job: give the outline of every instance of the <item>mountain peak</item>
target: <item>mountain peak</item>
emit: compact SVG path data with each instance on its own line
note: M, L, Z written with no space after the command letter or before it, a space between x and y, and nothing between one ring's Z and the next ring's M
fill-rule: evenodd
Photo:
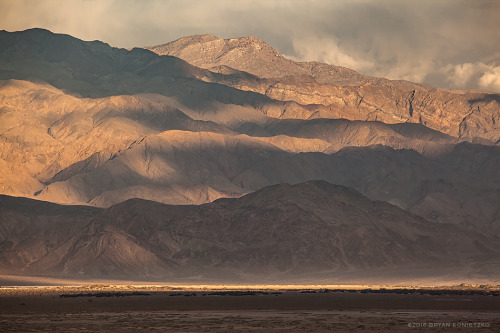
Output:
M36 28L33 28L27 29L23 31L19 31L19 32L26 33L35 33L52 34L50 35L55 34L49 30L42 28L34 27Z
M343 209L349 206L365 207L367 209L372 207L374 203L357 191L351 188L340 185L335 185L323 180L312 180L294 184L284 183L268 186L239 198L235 199L222 199L215 201L225 207L241 208L242 207L258 207L262 210L271 209L286 209L291 205L297 207L301 210L315 212L316 216L321 216L323 220L331 223L335 223L327 211L325 211L325 207Z
M210 34L205 35L196 35L184 37L172 42L145 48L161 55L168 55L180 58L193 65L223 74L228 72L227 67L267 79L280 79L293 76L314 78L318 83L344 86L349 85L360 85L371 83L400 86L408 90L419 90L429 88L423 85L402 81L391 81L386 79L371 77L358 73L353 70L339 66L315 62L296 62L286 58L266 42L256 36L222 39Z
M247 36L236 38L230 38L224 39L211 34L196 34L198 35L193 35L182 37L176 40L155 46L146 47L146 48L162 55L173 55L174 50L194 45L201 47L208 46L213 43L224 45L227 49L244 48L251 46L260 46L260 48L266 47L273 50L275 53L280 54L267 43L261 39L255 36Z
M196 66L207 69L226 66L262 77L276 77L284 75L282 69L295 66L292 61L286 59L276 50L267 43L255 36L248 36L237 38L222 39L210 34L206 35L195 35L181 38L169 43L159 45L145 48L161 55L168 55L178 57Z
M217 40L222 39L212 34L196 34L198 35L194 35L182 37L174 41L165 44L184 42L182 43L210 42L209 41Z
M255 36L251 35L252 36L247 36L236 38L224 39L230 44L232 44L236 46L243 47L250 45L257 45L271 48L272 49L277 53L279 53L274 49L267 43L261 39Z

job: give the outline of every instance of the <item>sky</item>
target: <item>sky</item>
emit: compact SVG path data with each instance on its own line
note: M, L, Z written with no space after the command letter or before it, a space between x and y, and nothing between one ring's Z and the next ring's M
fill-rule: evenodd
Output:
M157 45L193 34L213 34L223 39L252 35L261 38L290 59L304 61L317 61L348 67L364 74L427 83L440 87L463 89L472 88L500 92L500 0L64 0L0 0L0 30L17 31L35 27L45 28L57 33L65 33L84 40L100 40L113 46L126 48Z

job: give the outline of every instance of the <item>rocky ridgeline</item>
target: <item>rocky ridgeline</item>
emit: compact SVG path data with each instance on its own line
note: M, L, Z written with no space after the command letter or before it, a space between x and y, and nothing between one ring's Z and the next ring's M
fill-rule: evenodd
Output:
M236 88L260 93L277 100L297 102L302 105L317 105L315 117L340 118L365 121L375 120L393 124L404 122L419 123L431 128L453 136L466 139L484 138L496 144L500 139L500 95L488 93L471 93L464 91L452 91L434 88L424 84L417 84L407 81L370 77L342 67L312 62L295 62L284 57L266 43L255 37L246 37L235 39L221 39L211 35L198 35L184 38L148 49L161 55L172 55L185 60L194 65L228 75L224 76L204 77L207 81L222 83ZM302 118L297 114L289 113L281 116L293 118ZM237 71L248 72L254 76L245 75ZM310 118L311 114L303 116Z

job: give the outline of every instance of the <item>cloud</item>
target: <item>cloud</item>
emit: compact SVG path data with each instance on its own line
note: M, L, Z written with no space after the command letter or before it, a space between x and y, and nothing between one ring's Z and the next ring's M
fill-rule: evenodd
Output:
M488 71L484 72L484 74L480 77L479 82L479 84L482 88L494 91L496 91L500 92L500 66L495 66L497 67L490 67Z
M433 84L446 87L477 88L499 91L494 70L463 65L481 63L490 67L500 61L500 53L496 41L500 40L500 1L449 1L445 0L397 1L357 1L345 2L340 6L321 7L313 15L315 24L291 31L294 51L289 53L294 57L310 60L316 56L320 61L347 66L366 74ZM443 68L454 69L443 72Z
M300 60L315 60L352 68L366 74L428 83L440 86L489 89L498 90L498 73L496 67L500 62L498 43L500 39L500 1L492 0L471 1L465 0L427 0L411 1L389 0L339 0L335 1L313 0L145 0L0 0L0 28L12 31L36 27L46 28L55 32L66 33L85 40L98 39L119 47L148 46L167 42L191 34L211 33L224 38L254 35L266 41L282 53Z
M312 37L293 40L293 47L295 52L295 56L289 56L292 58L303 61L315 61L333 64L349 68L360 71L366 70L373 67L373 63L369 61L361 59L356 59L345 52L339 44L338 39L333 37Z
M466 86L473 77L477 77L477 72L482 70L480 69L486 65L479 63L472 64L474 63L466 63L464 64L460 64L453 66L448 66L448 81L454 86L458 88L462 88Z
M481 62L477 62L473 63L466 63L454 65L449 65L441 69L439 72L443 79L447 81L449 87L460 89L473 87L485 90L494 91L500 91L500 66L493 64L488 64Z

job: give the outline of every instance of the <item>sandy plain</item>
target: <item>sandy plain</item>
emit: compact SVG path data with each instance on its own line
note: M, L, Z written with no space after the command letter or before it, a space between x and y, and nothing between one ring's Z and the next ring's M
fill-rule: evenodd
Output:
M95 284L79 286L40 286L0 287L0 332L7 332L249 332L371 332L375 331L416 332L498 332L500 328L500 292L498 286L460 286L418 289L414 288L365 286L244 285L114 285Z

